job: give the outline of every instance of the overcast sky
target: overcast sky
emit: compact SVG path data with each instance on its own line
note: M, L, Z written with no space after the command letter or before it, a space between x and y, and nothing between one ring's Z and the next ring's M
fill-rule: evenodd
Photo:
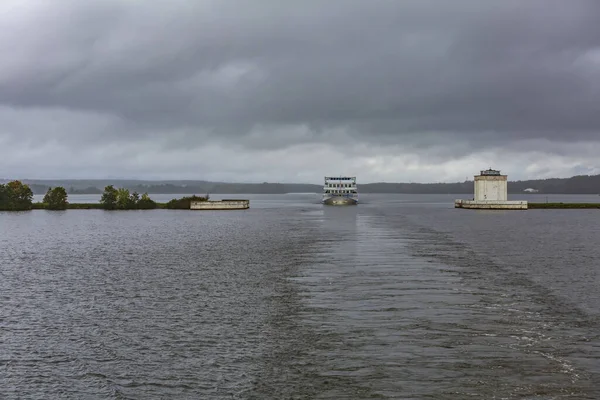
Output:
M340 174L357 175L360 182L424 182L461 181L490 166L508 174L510 180L600 174L600 1L556 0L449 1L407 0L237 0L1 0L0 13L0 178L99 178L192 179L249 182L321 182L324 175Z

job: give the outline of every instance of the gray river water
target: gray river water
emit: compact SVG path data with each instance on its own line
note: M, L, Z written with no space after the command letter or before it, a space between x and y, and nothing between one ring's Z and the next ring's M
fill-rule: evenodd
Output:
M277 399L600 399L600 210L477 211L453 209L453 196L363 195L357 207L328 207L318 204L318 194L291 195L252 195L250 210L229 212L160 210L115 212L97 210L39 211L0 214L0 399ZM600 196L550 196L548 201L600 201ZM168 195L151 197L161 201L179 196ZM90 200L71 195L71 202Z

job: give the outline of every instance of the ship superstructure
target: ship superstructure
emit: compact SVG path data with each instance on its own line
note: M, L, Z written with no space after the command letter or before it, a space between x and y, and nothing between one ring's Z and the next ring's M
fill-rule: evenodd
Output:
M337 177L327 176L324 179L324 183L322 203L329 205L351 205L358 204L358 192L356 180L356 177L342 176Z

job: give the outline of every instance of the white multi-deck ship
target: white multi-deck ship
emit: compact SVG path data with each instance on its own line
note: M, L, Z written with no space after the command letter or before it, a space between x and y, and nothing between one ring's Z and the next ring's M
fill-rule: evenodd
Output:
M354 205L358 204L358 193L356 181L356 177L349 177L345 176L335 177L329 177L325 176L324 183L322 203L328 205Z

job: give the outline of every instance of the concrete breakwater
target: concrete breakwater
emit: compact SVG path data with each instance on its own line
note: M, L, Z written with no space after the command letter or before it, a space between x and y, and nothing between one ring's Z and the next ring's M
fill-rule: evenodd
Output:
M506 201L488 200L455 200L455 208L474 209L495 209L499 210L503 209L508 210L528 210L528 201L512 201L504 200Z
M190 210L233 210L248 209L250 201L242 199L222 199L224 200L208 201L192 201L190 204Z

